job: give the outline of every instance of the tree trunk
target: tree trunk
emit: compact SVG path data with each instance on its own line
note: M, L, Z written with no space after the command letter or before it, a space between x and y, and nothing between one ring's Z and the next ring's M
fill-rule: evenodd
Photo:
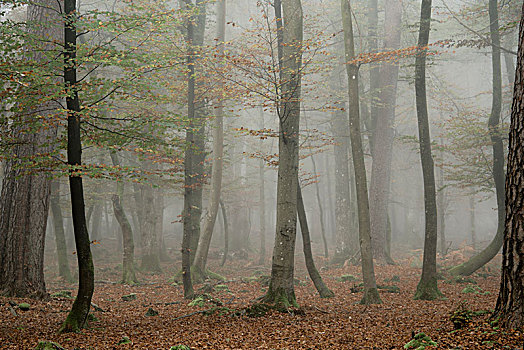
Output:
M415 65L415 85L417 116L418 122L420 152L422 167L424 190L425 226L424 253L421 279L417 287L415 295L415 299L426 300L432 300L441 296L437 283L436 257L437 241L437 216L435 183L433 158L431 152L431 142L427 107L425 74L426 62L426 55L430 29L431 13L431 0L422 0L418 44L418 50Z
M157 222L157 215L158 205L156 205L157 198L155 198L154 191L152 184L145 183L140 185L141 191L142 206L143 214L143 218L141 222L141 238L142 242L141 257L141 270L156 273L161 272L159 253L159 249L156 226ZM142 167L146 169L151 169L152 165L150 161L146 161Z
M218 102L218 106L216 110L215 123L213 131L213 143L214 141L211 181L211 190L209 207L205 219L203 233L200 238L199 244L197 249L193 266L193 273L195 281L203 280L206 275L206 266L209 249L219 207L222 183L223 155L223 118L224 114L223 101L224 96L220 96ZM217 54L219 58L224 55L226 3L226 0L221 0L217 2ZM217 90L222 91L225 87L224 82L222 80Z
M224 265L227 259L229 247L229 229L228 225L226 209L223 201L221 200L220 199L220 204L223 221L224 229L224 248L223 255L221 263L221 266L225 266Z
M334 264L343 263L350 255L350 250L357 249L347 241L351 231L350 214L350 205L351 201L350 194L349 153L349 137L348 122L344 112L345 106L342 104L333 115L331 122L332 133L335 140L334 146L335 164L335 231L336 245L334 254L332 260Z
M439 182L438 186L439 186L437 194L437 211L438 219L439 241L439 250L442 257L446 256L448 247L447 246L445 232L445 201L446 191L444 187L444 176L442 166L439 169Z
M280 8L280 0L274 2L277 25L281 22L282 43L278 45L282 52L279 61L281 65L281 83L280 100L277 106L279 121L279 159L277 189L277 214L275 242L273 252L271 277L269 287L264 299L267 302L275 304L279 308L286 309L290 306L297 306L294 288L294 253L296 236L297 214L297 199L299 148L299 132L301 81L303 24L302 4L300 0L283 0ZM283 16L279 14L282 8Z
M74 282L69 268L67 248L64 229L64 224L62 214L62 210L60 206L60 181L54 180L51 186L51 191L50 204L53 220L58 262L59 274L65 281L69 283Z
M499 252L503 242L505 213L504 174L504 153L502 137L500 127L500 118L502 98L502 88L500 46L500 40L498 20L498 9L497 0L489 0L490 29L492 46L492 70L493 84L492 105L490 117L488 121L488 127L492 145L493 159L493 163L492 170L496 193L498 221L497 231L491 243L482 251L466 262L453 268L449 272L453 275L469 275L487 263Z
M511 118L509 138L509 150L506 175L505 214L505 223L501 280L499 293L494 313L491 319L498 320L499 325L513 329L521 329L524 324L524 218L522 211L524 203L524 98L524 5L520 23L519 42Z
M42 298L47 296L44 278L44 245L48 214L51 183L49 175L42 172L28 174L24 162L29 161L34 156L42 157L54 151L57 127L52 121L50 127L28 132L28 125L33 125L37 115L44 118L43 125L47 125L47 120L53 119L61 107L57 102L49 101L37 106L36 100L38 96L34 96L36 108L23 111L13 125L12 134L18 141L11 150L11 156L6 158L0 203L0 295L22 297L31 297ZM57 46L52 42L61 40L60 27L61 19L58 13L58 5L55 1L45 0L38 4L29 4L27 10L27 21L33 24L27 29L41 41L39 49L22 53L35 62L44 61L48 59L45 55L46 51L57 50Z
M265 160L261 157L259 160L259 177L260 181L259 194L260 224L260 244L259 265L264 265L266 254L266 222L265 199L265 181L264 177L265 169ZM264 114L262 106L259 106L260 129L264 129ZM261 138L259 141L259 151L263 153L263 141Z
M370 189L370 209L373 255L375 259L392 264L393 262L386 248L386 237L388 214L388 209L394 136L394 127L397 86L399 70L399 63L383 62L380 71L380 83L379 102L374 129L373 146L373 158ZM396 50L400 47L402 6L402 1L386 1L385 34L384 47L386 51Z
M323 242L324 248L324 258L328 258L329 254L328 251L328 247L325 229L324 218L324 214L321 195L320 194L320 190L319 181L316 181L315 184L316 194L318 207L319 209L319 215L321 230L321 234ZM311 159L313 167L313 175L316 176L318 175L317 172L315 160L313 155L312 154Z
M305 259L306 265L309 275L313 282L321 298L333 297L334 293L325 285L315 265L312 252L310 234L308 226L306 214L303 199L302 192L299 184L297 180L298 187L297 185L297 205L298 217L302 234L303 242L303 248Z
M374 150L374 145L376 126L380 103L379 102L379 97L381 86L381 74L379 64L372 62L370 65L369 106L369 112L367 115L363 115L364 118L363 123L368 134L369 146L372 153ZM371 53L376 53L378 48L378 36L377 32L378 28L378 0L369 0L367 17L368 21L368 51ZM387 3L392 1L386 1Z
M348 83L349 103L349 126L352 154L354 171L356 184L360 246L362 262L362 268L364 288L364 295L360 304L369 304L382 303L378 293L375 278L371 242L369 209L366 173L360 128L359 96L358 87L358 66L353 63L346 63L346 67ZM341 7L345 49L345 62L349 62L355 58L353 30L351 16L351 6L349 0L341 0Z
M121 283L126 284L136 284L138 281L135 274L134 257L134 243L132 229L121 203L124 192L125 185L122 179L117 179L117 185L116 192L112 197L112 201L114 214L120 226L122 234L123 253L122 274L122 278ZM110 154L113 166L118 167L120 166L118 156L115 152L111 152Z
M197 0L195 5L189 0L184 0L185 8L189 12L194 11L194 6L198 7L198 15L191 14L186 22L187 31L186 35L187 47L187 86L188 126L186 130L186 135L184 163L184 203L183 226L182 259L182 270L185 298L192 298L194 294L191 279L190 269L198 244L200 233L200 221L202 209L202 190L204 151L204 141L203 137L204 129L204 123L199 114L202 110L197 111L197 106L204 106L196 101L195 88L195 67L197 46L203 44L203 31L205 24L205 8L201 0Z
M66 99L67 111L67 152L68 164L71 168L69 175L72 214L79 273L79 286L77 296L67 317L60 329L59 333L70 332L76 332L83 328L87 321L94 289L94 270L90 246L90 242L85 215L85 206L81 173L77 174L77 169L81 170L82 163L81 158L82 151L80 122L81 118L81 108L77 90L76 61L76 43L77 39L76 20L76 0L64 0L65 23L64 78L67 95Z

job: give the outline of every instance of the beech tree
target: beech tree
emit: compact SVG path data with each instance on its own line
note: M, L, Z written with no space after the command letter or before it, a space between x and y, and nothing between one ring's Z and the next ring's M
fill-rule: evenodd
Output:
M415 87L420 153L422 167L424 190L425 228L424 248L422 274L415 295L415 299L428 300L433 300L441 295L437 285L436 253L437 247L437 217L436 196L434 166L431 149L431 145L426 94L426 55L430 31L431 15L432 7L431 0L422 0L421 9L418 43L418 49L415 62Z
M355 55L353 29L352 25L350 0L341 0L341 9L344 34L345 58L348 83L349 105L349 128L354 172L355 176L358 214L360 248L364 289L364 295L361 300L361 304L374 304L382 302L377 289L374 271L373 255L371 243L370 225L369 206L366 173L360 128L360 117L358 83L358 66L353 62Z

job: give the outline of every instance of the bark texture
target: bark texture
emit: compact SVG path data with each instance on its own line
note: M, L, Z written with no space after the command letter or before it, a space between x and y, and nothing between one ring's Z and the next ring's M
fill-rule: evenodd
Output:
M50 127L37 130L28 130L28 125L33 125L39 116L48 121L62 107L56 102L46 102L40 106L35 107L22 113L12 131L18 142L11 150L12 156L7 158L4 165L4 173L0 203L0 294L8 296L41 298L47 295L45 286L43 269L44 257L44 245L47 222L51 184L51 179L43 172L29 174L23 164L36 155L44 155L53 151L58 127L52 123ZM58 13L58 2L49 0L44 0L39 3L27 5L27 13L30 35L50 41L41 41L37 49L28 49L24 54L38 65L47 64L45 52L59 49L51 40L60 41L62 37L60 27L61 19Z
M505 185L506 189L506 207L502 268L500 289L493 317L504 327L515 329L523 328L524 322L524 219L523 213L524 203L524 5L523 14L520 21L519 42L517 61L509 138L509 150Z
M362 304L370 304L381 303L376 284L371 243L369 207L367 185L366 173L360 128L360 123L358 73L358 66L353 63L346 63L346 67L348 82L349 104L349 126L352 154L354 171L356 184L356 189L358 212L360 247L362 263L362 269L364 288L364 295L361 301ZM342 20L344 32L345 56L345 61L350 62L355 58L354 41L351 14L351 6L349 0L341 0L341 4Z

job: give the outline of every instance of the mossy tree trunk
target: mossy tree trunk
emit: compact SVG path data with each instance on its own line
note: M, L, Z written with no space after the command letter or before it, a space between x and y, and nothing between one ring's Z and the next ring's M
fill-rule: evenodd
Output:
M364 288L364 295L361 301L362 304L369 304L382 303L377 290L374 271L373 256L371 244L369 208L366 173L360 128L359 94L358 85L358 68L356 64L350 62L355 58L354 41L351 14L351 6L349 0L341 0L342 24L343 22L346 70L348 82L349 106L349 126L351 145L354 172L356 184L360 246L362 265L362 269Z
M426 94L426 56L430 30L431 12L431 0L422 0L418 44L418 50L415 63L415 86L417 117L418 123L420 152L422 167L424 190L425 226L425 233L422 275L415 294L415 299L426 300L432 300L438 298L441 294L437 285L436 253L437 247L437 217L436 196L434 166L431 149L431 143Z
M85 215L85 207L82 178L77 169L81 170L82 160L81 130L80 126L81 118L81 107L77 89L76 60L77 41L76 18L76 0L64 0L65 23L64 68L64 78L67 95L66 99L67 113L67 157L70 168L69 178L73 224L79 272L79 284L77 296L66 319L60 328L59 333L78 331L85 326L89 313L94 287L94 269L90 247L90 242Z

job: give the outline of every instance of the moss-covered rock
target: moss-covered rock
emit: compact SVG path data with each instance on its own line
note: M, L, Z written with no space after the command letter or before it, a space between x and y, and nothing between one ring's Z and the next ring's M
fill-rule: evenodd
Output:
M415 336L412 340L404 345L404 349L408 349L423 350L428 346L436 346L439 344L438 343L431 340L431 338L424 333L421 332L416 335Z
M132 342L129 337L125 336L121 337L123 338L116 344L119 345L132 344Z
M26 303L20 303L19 305L18 303L18 308L22 311L26 311L30 310L30 304Z
M169 350L191 350L190 347L189 347L185 345L174 345L176 346L171 346Z

